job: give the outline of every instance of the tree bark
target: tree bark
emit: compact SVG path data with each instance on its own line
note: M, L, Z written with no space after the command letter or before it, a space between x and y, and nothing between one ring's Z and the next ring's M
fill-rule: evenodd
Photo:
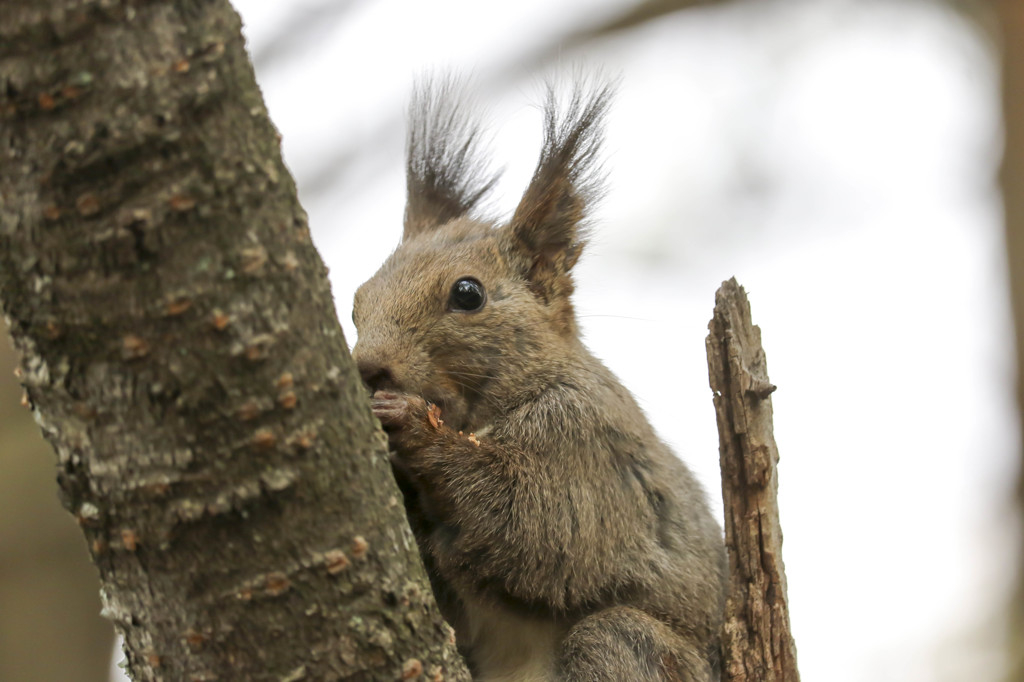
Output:
M725 516L725 529L730 571L730 586L723 629L723 681L728 682L799 682L795 645L790 630L785 572L782 557L782 534L777 503L777 464L779 457L773 434L771 393L776 389L768 380L766 358L760 339L760 329L752 324L749 304L744 291L732 278L716 292L716 303L706 343L710 378L720 439L720 459Z
M42 439L30 413L19 404L23 391L13 374L16 354L8 343L6 325L0 324L0 390L0 582L0 680L22 682L53 682L58 679L79 682L105 682L109 676L113 631L101 618L96 573L82 542L80 530L56 502L51 449ZM40 656L39 642L60 642L61 656Z
M388 463L386 442L372 417L337 321L328 284L245 53L238 18L226 1L6 0L0 6L0 299L21 357L21 377L36 420L55 449L63 504L78 519L100 575L105 614L125 637L129 673L135 680L469 679L431 595Z

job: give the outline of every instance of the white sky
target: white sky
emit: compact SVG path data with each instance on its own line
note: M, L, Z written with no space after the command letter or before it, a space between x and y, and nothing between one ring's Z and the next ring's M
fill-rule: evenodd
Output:
M693 10L562 56L563 72L577 62L621 76L622 87L609 122L607 154L611 190L599 213L598 238L580 267L577 301L588 343L637 395L661 434L701 476L720 510L715 424L703 343L717 285L733 274L746 286L767 349L781 462L780 500L793 625L804 680L934 682L997 680L1002 643L998 607L1006 601L1014 538L1007 523L1018 436L1012 401L1011 328L995 175L999 150L997 75L982 37L929 3L758 0L721 9ZM516 64L521 55L624 4L604 0L521 0L513 2L381 0L358 3L337 23L323 21L301 50L257 71L333 283L341 321L351 344L351 294L397 243L403 206L402 130L381 125L401 119L412 77L430 66L472 72L484 83L495 131L494 159L508 169L496 207L511 210L533 168L540 139L540 75ZM236 1L256 56L287 18L314 2ZM306 190L333 151L368 141L373 148L315 197ZM499 72L520 75L496 86L488 78Z

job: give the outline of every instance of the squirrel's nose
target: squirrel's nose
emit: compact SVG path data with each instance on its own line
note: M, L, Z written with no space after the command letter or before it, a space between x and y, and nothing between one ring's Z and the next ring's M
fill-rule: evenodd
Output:
M394 378L393 373L387 365L371 358L359 358L357 361L357 367L363 382L369 389L371 393L386 388L392 387L394 383Z

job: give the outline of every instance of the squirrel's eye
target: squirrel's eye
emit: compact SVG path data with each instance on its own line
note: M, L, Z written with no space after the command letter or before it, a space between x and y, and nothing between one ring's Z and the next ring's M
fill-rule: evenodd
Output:
M448 304L450 310L461 312L476 312L483 308L486 298L484 287L480 282L472 278L461 278L452 285Z

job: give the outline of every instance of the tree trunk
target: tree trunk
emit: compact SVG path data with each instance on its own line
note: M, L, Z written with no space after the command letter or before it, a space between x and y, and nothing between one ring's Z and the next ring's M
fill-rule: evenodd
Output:
M1001 178L1005 210L1005 224L1012 306L1016 329L1017 385L1018 410L1024 425L1024 124L1024 32L1024 6L1017 0L999 0L993 4L997 9L1002 37L1003 62L1002 67L1005 147ZM1024 543L1017 563L1018 583L1015 597L1010 605L1011 632L1008 651L1009 675L1006 679L1014 681L1024 680ZM1019 477L1017 507L1020 528L1024 528L1024 451L1022 451Z
M0 17L0 298L21 356L21 377L36 418L56 451L63 504L77 517L100 574L105 614L125 636L129 672L135 680L441 679L468 678L434 603L389 468L385 442L370 413L335 314L323 266L315 250L245 53L238 18L226 1L3 0Z
M99 617L100 607L96 575L76 525L56 503L52 450L42 439L30 413L18 404L24 391L13 375L16 354L7 342L6 324L0 326L0 391L0 606L0 680L22 682L53 682L58 679L79 682L106 682L109 672L114 631ZM39 642L60 642L61 656L40 656Z
M723 681L728 682L799 682L795 645L790 631L786 579L782 557L782 534L777 503L777 472L778 452L773 435L771 393L776 389L768 380L766 358L760 339L760 329L752 324L746 293L732 278L716 292L716 303L707 341L709 373L720 439L720 457L725 515L726 543L729 557L730 585L723 630Z

